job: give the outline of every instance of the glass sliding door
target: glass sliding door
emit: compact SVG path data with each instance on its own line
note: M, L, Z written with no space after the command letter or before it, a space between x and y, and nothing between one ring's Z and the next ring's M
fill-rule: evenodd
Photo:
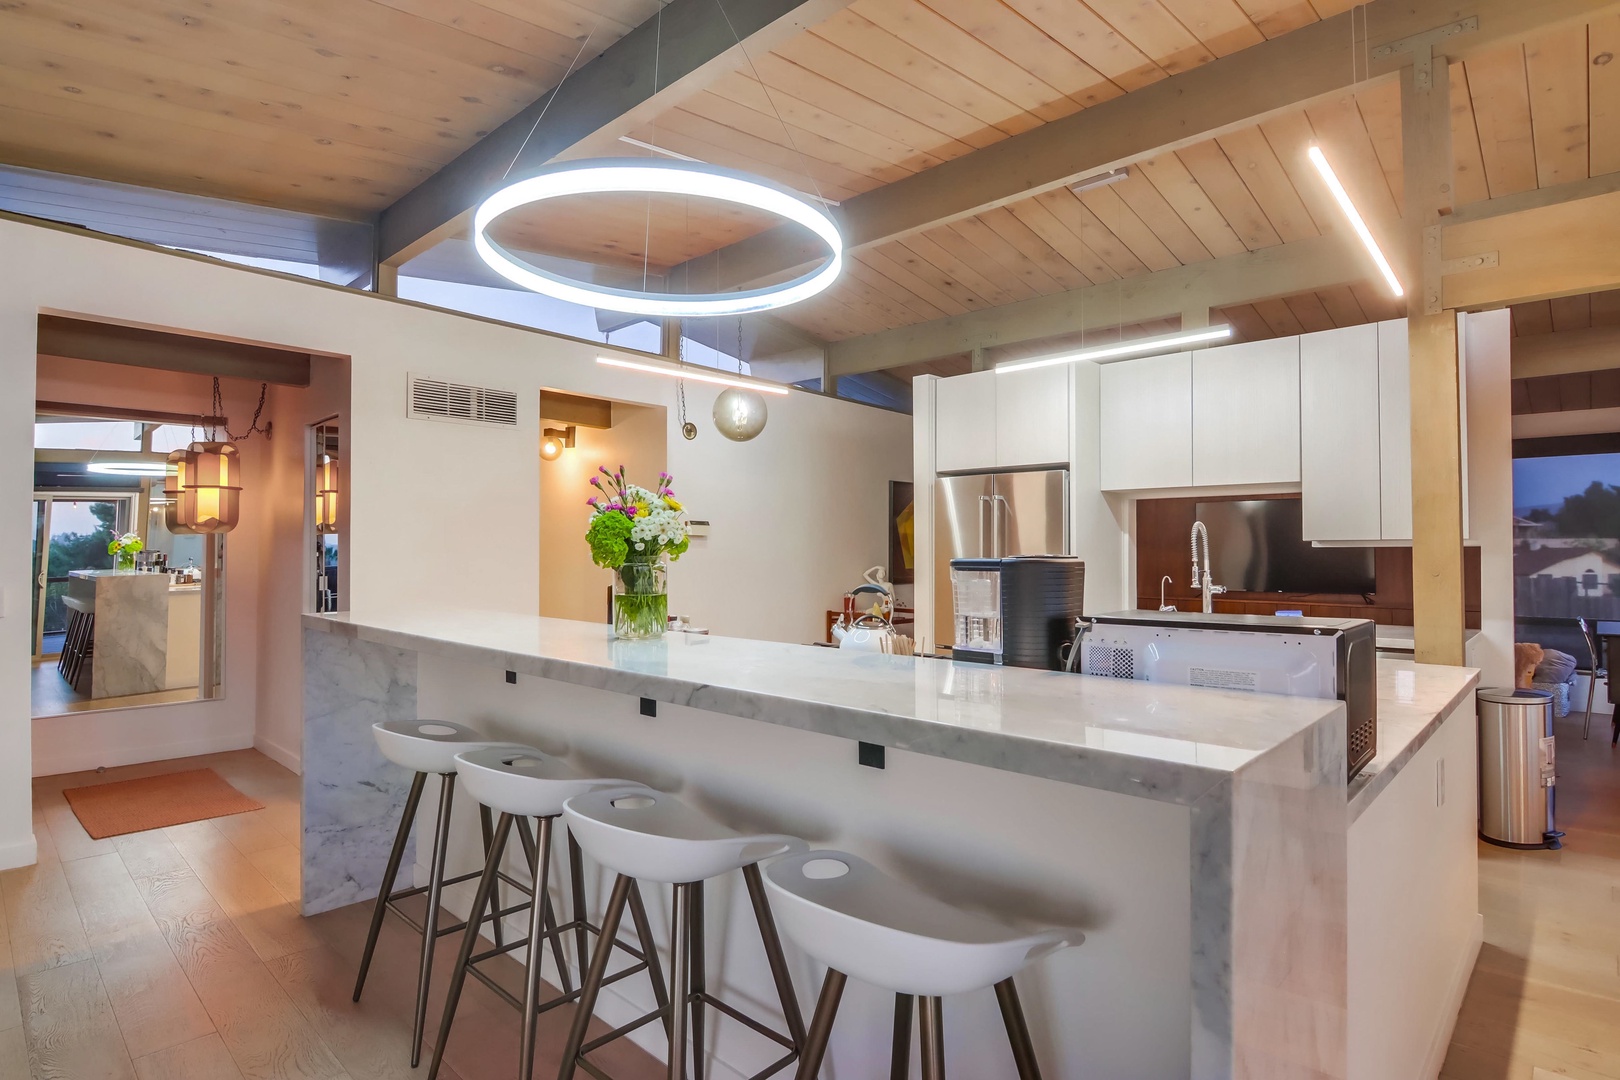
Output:
M111 569L114 559L107 551L108 545L131 526L135 496L82 497L41 493L35 497L35 543L34 652L36 659L60 654L71 612L63 601L72 570Z

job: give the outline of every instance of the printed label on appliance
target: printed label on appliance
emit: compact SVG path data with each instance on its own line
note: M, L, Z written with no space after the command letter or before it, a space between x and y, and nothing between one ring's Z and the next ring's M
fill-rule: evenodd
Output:
M1189 670L1189 686L1255 692L1259 687L1259 672L1251 671L1191 666Z

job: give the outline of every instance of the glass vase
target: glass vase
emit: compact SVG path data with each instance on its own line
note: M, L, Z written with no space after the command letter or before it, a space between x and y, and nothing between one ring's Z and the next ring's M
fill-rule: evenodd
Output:
M641 640L658 638L665 632L667 620L666 565L661 559L647 560L629 559L615 571L613 606L615 636L622 639Z
M136 552L131 552L120 551L115 554L115 568L120 571L130 571L136 569Z

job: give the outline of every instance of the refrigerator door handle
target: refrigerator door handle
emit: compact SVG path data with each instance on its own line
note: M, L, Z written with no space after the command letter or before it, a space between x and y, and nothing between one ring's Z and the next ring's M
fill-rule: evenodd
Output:
M993 557L994 552L987 548L985 542L985 511L987 504L991 503L992 496L981 493L978 497L978 512L977 516L978 536L977 557ZM994 525L992 520L992 544L994 540Z
M1004 496L999 494L988 496L992 506L992 538L994 546L992 557L1001 558L1007 556L1006 545L1007 534L1010 533L1011 517L1010 501ZM1004 519L1008 527L1004 531L1001 524Z

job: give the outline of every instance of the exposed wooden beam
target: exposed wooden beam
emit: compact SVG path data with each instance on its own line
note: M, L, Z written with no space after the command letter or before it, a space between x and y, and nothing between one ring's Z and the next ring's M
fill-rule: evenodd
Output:
M1058 293L831 343L828 347L829 365L836 374L850 374L893 367L984 348L1176 316L1187 311L1211 309L1365 281L1374 272L1361 249L1347 236L1326 235L1062 293Z
M514 178L587 141L599 152L681 99L747 63L738 43L740 37L749 52L762 52L835 14L851 0L724 0L672 0L660 12L574 72L558 86L472 146L387 209L378 220L380 261L398 264L454 230L462 217L498 186L509 169Z
M1404 184L1403 220L1408 259L1411 450L1413 546L1413 605L1415 657L1419 662L1459 666L1465 663L1465 586L1463 530L1463 472L1461 375L1457 315L1441 308L1441 267L1437 243L1430 243L1431 228L1453 209L1454 166L1450 119L1450 80L1441 61L1425 76L1430 42L1419 43L1416 65L1400 74Z
M1439 249L1445 272L1442 287L1443 303L1447 308L1472 309L1620 288L1620 189L1605 193L1441 225Z
M837 211L846 246L858 251L934 225L957 220L1167 151L1219 136L1284 111L1389 76L1414 62L1413 39L1427 39L1438 53L1457 59L1494 49L1542 29L1620 9L1620 0L1376 0L1012 137L843 202ZM821 260L823 251L801 228L784 225L761 233L684 265L704 280L717 280L739 287L770 279ZM1435 31L1477 20L1477 27L1436 39Z
M1605 326L1517 337L1512 340L1512 377L1516 379L1579 373L1620 367L1620 327Z

